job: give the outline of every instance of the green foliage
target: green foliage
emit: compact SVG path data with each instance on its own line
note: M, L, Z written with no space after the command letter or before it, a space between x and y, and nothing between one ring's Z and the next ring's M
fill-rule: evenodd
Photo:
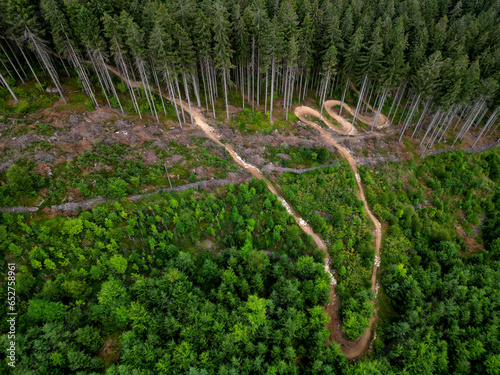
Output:
M23 167L16 165L11 165L7 171L7 179L9 183L10 190L13 195L20 196L26 195L32 192L33 181L29 172Z
M110 337L118 337L121 349L115 363L109 363L107 371L156 371L161 368L176 371L184 368L223 369L236 358L243 363L257 363L260 373L281 365L291 369L311 366L316 355L322 355L324 366L345 366L346 362L339 352L324 346L328 333L324 325L327 319L322 307L329 299L329 279L323 268L311 255L313 248L276 198L268 192L261 180L247 184L236 185L215 195L192 190L177 194L163 194L138 203L116 202L103 205L72 218L59 218L40 221L6 215L0 216L0 246L11 249L16 261L28 271L18 275L21 290L35 293L26 297L28 308L18 313L26 322L19 326L22 348L17 366L25 373L41 369L47 372L103 372L103 361L96 355ZM44 282L42 274L51 274L51 281ZM206 248L204 243L208 238L213 243ZM270 203L263 213L264 200ZM49 266L47 259L57 266L53 269ZM40 267L30 267L28 261ZM136 358L151 358L145 362ZM33 351L35 345L43 346Z

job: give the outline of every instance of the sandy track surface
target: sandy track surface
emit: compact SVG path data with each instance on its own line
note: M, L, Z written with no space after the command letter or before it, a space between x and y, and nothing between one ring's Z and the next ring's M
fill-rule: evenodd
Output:
M375 227L374 233L376 249L375 260L371 278L372 288L377 294L376 278L379 262L381 241L382 235L380 223L371 212L367 203L361 183L361 179L357 170L356 162L347 149L339 145L330 135L327 131L313 122L306 119L304 115L311 115L319 118L319 113L315 110L308 107L302 106L295 109L295 114L305 123L313 127L319 132L326 142L337 148L342 155L348 162L355 175L355 178L358 186L357 197L364 202L365 211L373 223ZM325 308L330 317L330 321L328 325L331 335L331 340L341 344L341 350L347 358L354 358L359 356L365 352L368 348L372 334L372 328L376 318L376 311L372 316L370 320L370 327L366 329L363 335L358 339L350 342L342 331L339 313L340 302L338 297L335 293L335 284L332 284L330 304ZM326 124L330 127L326 120Z

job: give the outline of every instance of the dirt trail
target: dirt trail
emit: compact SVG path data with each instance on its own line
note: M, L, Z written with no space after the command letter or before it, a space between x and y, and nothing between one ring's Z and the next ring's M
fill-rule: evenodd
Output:
M323 241L301 217L294 213L290 206L282 196L277 191L270 181L264 176L258 168L244 161L230 145L222 143L219 136L216 132L205 120L205 118L200 109L199 109L191 105L191 112L195 123L204 131L207 136L218 145L224 147L234 160L238 164L250 172L253 176L266 182L269 191L274 194L283 205L289 214L294 218L297 223L303 230L306 234L311 235L317 247L323 250L328 254L326 245ZM333 275L331 274L330 270L325 267L325 268L332 278L332 283L334 283ZM183 101L182 104L185 110L189 110L188 106Z
M338 149L341 154L345 157L354 173L358 187L357 196L363 201L365 210L375 227L376 252L374 265L371 278L372 284L372 289L377 293L376 280L376 275L380 260L381 232L381 224L375 217L370 210L365 198L360 178L355 161L347 149L341 146L331 138L330 134L324 129L313 122L306 119L305 116L308 115L319 117L318 111L308 107L303 106L295 108L295 115L303 121L318 130L325 141ZM340 301L338 297L335 293L335 284L332 284L330 304L326 308L327 312L331 319L328 327L331 333L331 339L341 344L341 350L347 358L354 358L364 353L368 348L370 342L372 331L372 327L376 317L376 313L373 314L370 320L370 327L366 329L363 335L355 341L349 341L341 329L341 320L339 314ZM325 122L330 128L331 126L326 120Z
M356 129L351 122L350 122L343 117L334 112L333 109L336 106L341 106L341 101L337 100L326 100L324 104L325 109L330 116L340 123L343 127L343 129L351 129L346 133L341 132L343 134L354 135L358 134ZM388 126L389 124L386 117L381 112L374 128L381 129ZM368 125L372 125L374 120L374 116L369 116L363 115L359 113L357 119L363 122ZM344 101L343 108L347 110L353 117L356 111L346 103ZM367 106L372 109L371 105Z
M270 192L277 196L287 211L295 220L305 233L311 236L317 247L325 251L325 270L331 277L331 301L326 310L330 317L331 331L333 340L340 343L342 351L347 358L353 358L362 354L368 347L371 336L371 328L375 319L375 313L370 320L370 326L358 340L352 342L347 340L342 333L340 326L341 319L338 315L339 304L335 292L336 281L330 270L330 259L326 244L301 217L294 213L290 206L278 192L270 181L264 177L258 168L244 161L234 150L230 145L224 144L220 141L220 137L215 130L207 123L201 110L194 105L190 107L183 101L176 98L176 103L183 106L184 110L191 113L194 121L212 141L225 148L234 160L258 179L264 180ZM303 117L308 114L319 117L319 112L307 107L300 107L294 112L302 121L316 128L327 142L338 149L348 161L355 174L359 190L358 195L364 203L365 209L376 228L375 232L376 244L376 259L372 274L372 284L375 291L376 272L378 267L378 263L381 239L381 227L379 222L372 214L365 199L359 175L356 168L356 163L347 150L335 142L324 129ZM113 67L107 65L108 69L123 80L127 80ZM347 133L356 131L353 126L348 127L342 120L343 127ZM128 81L134 87L139 87L143 83L135 81ZM324 120L329 127L338 132L338 127L334 127L331 123ZM162 93L167 100L172 101L166 94ZM156 88L150 87L154 91L158 92ZM359 119L365 122L364 117ZM335 106L335 101L330 101Z

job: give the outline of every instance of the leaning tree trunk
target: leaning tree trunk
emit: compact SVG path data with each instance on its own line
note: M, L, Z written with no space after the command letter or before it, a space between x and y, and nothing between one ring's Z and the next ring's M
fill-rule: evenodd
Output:
M383 90L382 97L379 103L378 110L375 116L374 121L370 130L373 131L373 130L377 123L382 110L388 95L389 91L389 89L387 88Z
M463 138L468 131L472 124L475 119L482 109L482 108L485 103L480 98L476 104L470 113L470 114L467 120L463 126L461 130L455 139L452 145L452 148L454 145L458 140Z
M451 115L448 120L443 131L440 136L437 142L440 143L448 130L454 119L459 109L459 105L455 105L451 114Z
M321 97L321 104L320 121L322 118L322 114L326 97L327 87L328 89L328 84L331 78L331 73L329 70L328 72L324 79L323 86L323 91Z
M186 123L185 114L182 103L182 99L179 86L178 79L179 78L175 77L175 83L178 95L179 98L181 111L183 119L183 122Z
M3 75L0 72L0 83L6 87L14 99L14 100L17 104L18 100L18 99L15 94L10 87L8 83L5 79Z
M488 110L487 106L482 113L480 117L476 123L473 128L474 131L480 123L482 121Z
M191 105L190 97L188 88L187 83L186 75L185 72L182 72L183 81L186 98L188 102L189 112L191 123L191 124L195 123L193 121Z
M341 106L339 112L339 116L341 116L342 111L346 94L348 88L350 83L350 79L348 78L346 82L346 85L343 93L341 99Z
M402 138L408 126L412 119L415 109L416 107L417 109L420 100L421 94L419 94L412 106L411 110L406 119L403 125L403 128L401 132L401 135L398 142L401 143Z
M62 87L59 81L56 71L48 54L46 48L41 40L40 40L33 34L29 28L25 27L24 36L31 44L36 56L41 60L47 72L51 78L59 94L65 103L67 103L62 91Z
M170 76L170 73L168 68L167 65L164 65L163 73L163 77L169 91L169 93L171 100L174 104L174 106L179 123L181 130L182 128L182 123L180 117L176 99L174 86L172 80ZM182 108L182 103L181 106Z
M434 116L432 120L428 127L426 132L423 137L420 143L420 147L422 145L427 136L429 132L433 127L435 122L436 122L438 116L440 116L442 111L440 107Z
M499 113L498 112L500 107L497 107L496 110L495 110L487 121L485 125L476 139L474 143L471 147L472 148L474 148L476 144L479 140L484 132L490 127L492 127L492 126L498 117Z
M7 53L3 47L1 43L0 42L0 47L2 50L4 54L7 58L9 62L14 70L16 74L19 78L24 85L25 83L25 82L23 78L17 69L15 65L12 61Z
M365 93L368 77L366 74L365 76L361 90L359 94L358 102L356 108L354 116L352 121L352 125L355 126L355 122L359 112L360 106L362 107L364 93Z
M17 63L25 78L28 79L28 77L22 66L22 65L12 47L10 42L7 40L6 39L6 43L13 56ZM17 43L16 44L17 46Z

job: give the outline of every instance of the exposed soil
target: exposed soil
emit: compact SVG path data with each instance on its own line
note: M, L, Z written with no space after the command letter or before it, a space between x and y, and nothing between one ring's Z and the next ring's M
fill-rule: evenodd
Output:
M368 349L372 332L372 328L376 318L376 311L372 316L370 320L370 327L366 329L363 335L355 341L350 341L342 331L339 313L340 302L338 297L335 293L335 284L332 284L330 304L325 308L330 317L330 321L328 327L331 334L331 339L341 344L341 350L347 358L354 358L360 356ZM365 198L359 174L357 170L356 162L347 149L341 146L331 138L329 132L319 126L315 123L307 120L305 115L311 115L319 118L320 114L315 110L309 107L302 106L295 108L295 115L303 121L316 129L326 141L338 149L348 162L355 175L358 187L357 196L363 201L365 210L375 227L374 233L376 248L376 259L380 257L381 235L382 237L381 224L372 213ZM371 279L372 285L372 289L376 292L376 279L378 266L378 262L374 262ZM325 119L322 119L328 127L333 128L333 125ZM326 266L330 261L329 257L325 261Z

